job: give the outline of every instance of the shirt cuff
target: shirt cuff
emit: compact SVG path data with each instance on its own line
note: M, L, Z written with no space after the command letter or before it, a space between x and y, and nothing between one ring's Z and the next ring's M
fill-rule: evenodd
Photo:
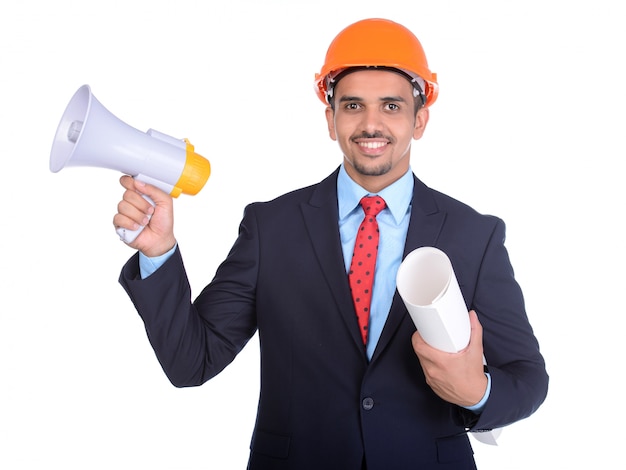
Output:
M177 244L175 244L174 247L167 252L159 256L155 257L149 257L140 252L139 253L139 265L141 278L144 279L148 277L152 274L166 262L171 256L177 248Z
M491 377L489 373L485 372L485 374L487 377L488 381L485 393L482 399L476 404L472 406L466 407L465 408L472 412L476 414L480 414L483 410L489 397L491 388Z

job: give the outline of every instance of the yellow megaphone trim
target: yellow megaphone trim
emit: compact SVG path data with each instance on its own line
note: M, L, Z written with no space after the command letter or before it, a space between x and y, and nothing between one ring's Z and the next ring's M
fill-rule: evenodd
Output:
M195 152L194 147L187 139L183 139L186 143L186 161L183 170L179 179L170 193L170 196L177 197L182 193L193 195L197 194L203 187L209 178L211 171L210 162L205 158Z

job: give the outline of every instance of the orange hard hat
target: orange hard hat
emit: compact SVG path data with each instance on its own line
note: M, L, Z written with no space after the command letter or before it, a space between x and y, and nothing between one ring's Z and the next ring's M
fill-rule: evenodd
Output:
M315 74L315 89L318 96L324 104L328 104L329 83L343 70L353 67L381 67L398 69L413 78L419 83L423 83L422 91L425 96L425 106L430 106L436 101L438 94L438 86L436 74L430 71L423 48L415 35L405 27L390 20L373 18L362 20L350 25L341 31L330 44L325 58L325 62L320 72Z

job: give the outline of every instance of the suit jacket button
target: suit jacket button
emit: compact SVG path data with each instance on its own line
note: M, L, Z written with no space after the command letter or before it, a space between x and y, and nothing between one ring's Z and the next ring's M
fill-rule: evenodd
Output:
M367 397L363 399L362 403L363 409L367 411L371 410L374 406L374 401L372 398L368 397Z

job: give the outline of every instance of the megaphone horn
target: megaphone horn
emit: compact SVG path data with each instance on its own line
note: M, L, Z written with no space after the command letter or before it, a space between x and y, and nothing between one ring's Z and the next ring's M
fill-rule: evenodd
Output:
M50 170L55 173L68 166L87 166L113 169L132 176L139 180L156 186L174 197L178 197L182 193L195 195L202 189L208 179L211 170L209 161L195 152L193 145L186 139L178 139L151 129L144 133L128 125L113 115L96 99L88 85L82 85L69 102L57 128L50 155ZM137 230L118 229L117 233L125 243L132 243L144 227ZM150 198L143 196L154 205Z

